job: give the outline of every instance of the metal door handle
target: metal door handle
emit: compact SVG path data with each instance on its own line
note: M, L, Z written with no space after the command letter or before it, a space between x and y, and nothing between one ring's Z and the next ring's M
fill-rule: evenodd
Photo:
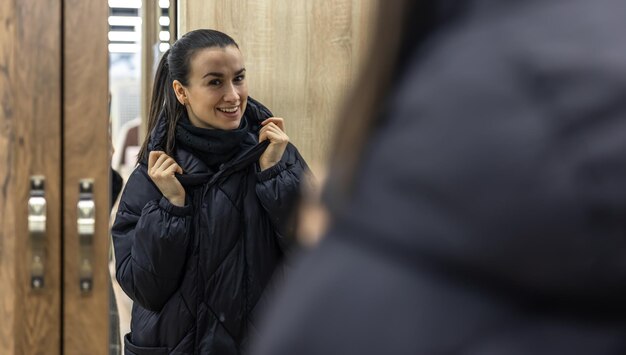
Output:
M77 219L77 223L79 239L79 284L80 290L84 293L91 292L93 285L93 241L95 233L95 206L93 186L93 179L82 179L79 183L79 200L77 206L78 210Z
M46 222L47 222L46 209L47 205L45 197L45 178L42 176L32 176L30 180L30 196L28 202L28 225L31 247L31 288L36 289L40 289L44 287L44 277Z

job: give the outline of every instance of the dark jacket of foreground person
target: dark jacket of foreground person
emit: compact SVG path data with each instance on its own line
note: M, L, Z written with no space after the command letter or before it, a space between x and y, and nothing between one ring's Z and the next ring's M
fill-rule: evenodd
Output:
M335 212L335 223L318 249L302 258L270 310L253 355L372 354L556 355L591 354L626 354L626 39L626 2L615 0L546 1L461 1L467 8L425 36L425 44L405 61L381 121L368 142L361 168L355 176L353 197L347 207Z

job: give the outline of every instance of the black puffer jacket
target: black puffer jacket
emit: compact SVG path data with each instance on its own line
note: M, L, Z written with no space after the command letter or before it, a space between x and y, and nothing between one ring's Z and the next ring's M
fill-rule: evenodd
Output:
M322 244L289 273L290 283L276 300L253 355L386 354L525 355L626 354L626 39L626 2L619 0L505 0L447 1L417 2L465 6L464 12L439 24L437 30L410 38L426 38L405 61L381 123L370 140L354 188L354 196L343 212L333 216L335 223Z
M139 165L131 175L125 188L112 230L116 256L117 281L133 301L131 332L125 337L126 352L132 354L238 354L252 325L252 315L263 291L284 253L285 220L298 194L300 180L307 166L293 145L289 145L280 164L259 173L256 162L268 144L264 142L239 155L214 174L210 174L202 161L180 148L173 155L185 173L177 178L185 186L187 203L184 207L174 206L166 200L148 176L145 163ZM250 99L244 116L256 140L260 122L272 114L256 101ZM150 150L162 144L167 124L163 118L151 135Z

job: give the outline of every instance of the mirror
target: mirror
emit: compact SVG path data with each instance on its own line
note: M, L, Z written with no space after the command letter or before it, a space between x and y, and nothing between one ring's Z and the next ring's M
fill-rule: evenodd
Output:
M112 98L111 112L112 132L115 149L111 165L126 181L135 164L137 154L145 133L147 104L156 65L161 56L179 35L198 28L218 29L234 38L244 56L250 96L258 100L270 109L275 116L284 118L288 137L305 159L319 182L323 181L326 161L332 141L334 122L346 93L359 71L371 36L372 21L377 2L372 0L304 1L287 2L274 0L219 0L208 2L201 0L161 0L157 2L118 0L108 0L111 10L109 21L110 78ZM308 242L313 244L323 229L319 228L324 218L322 211L313 203L307 207L307 216L312 216L300 233L310 235ZM132 303L114 281L114 287L122 336L129 331L129 316ZM116 270L111 262L111 273Z

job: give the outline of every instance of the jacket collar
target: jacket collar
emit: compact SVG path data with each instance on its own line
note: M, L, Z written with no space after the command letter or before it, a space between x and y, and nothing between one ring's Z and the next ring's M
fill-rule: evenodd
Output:
M258 101L249 96L248 98L247 106L242 119L248 120L248 123L250 132L256 135L257 137L260 129L260 123L267 118L272 117L273 115L270 110ZM148 147L148 151L159 150L164 150L168 129L168 121L164 115L160 115L156 124L150 135L150 141Z

